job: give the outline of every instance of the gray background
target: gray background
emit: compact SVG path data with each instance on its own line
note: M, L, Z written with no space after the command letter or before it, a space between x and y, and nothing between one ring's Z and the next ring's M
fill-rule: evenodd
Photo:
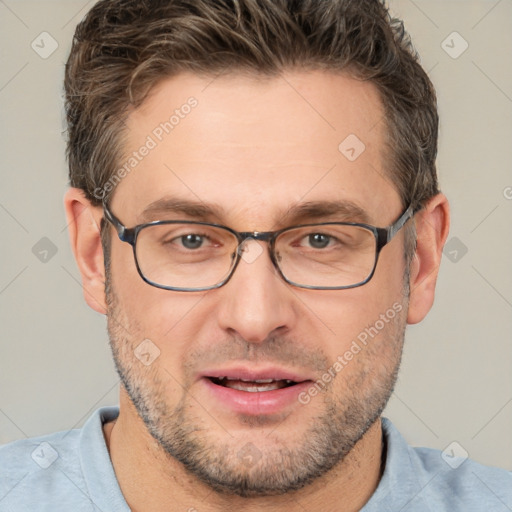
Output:
M440 273L435 305L425 322L409 328L401 376L387 413L411 444L444 449L455 440L474 460L512 469L512 218L512 0L472 1L392 0L392 11L403 18L438 92L442 123L438 164L441 187L451 201L452 226ZM0 322L3 330L0 348L0 442L81 426L92 410L102 405L117 403L118 381L111 360L104 317L90 310L83 300L79 274L70 250L62 201L67 182L63 134L62 81L64 65L75 26L93 2L75 1L28 1L0 0L1 66L0 72L1 146L0 226L2 238L0 274ZM48 32L59 46L50 56L52 40L41 32Z

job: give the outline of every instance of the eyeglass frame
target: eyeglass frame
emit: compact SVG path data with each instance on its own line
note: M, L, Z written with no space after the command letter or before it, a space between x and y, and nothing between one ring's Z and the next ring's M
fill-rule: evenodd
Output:
M395 221L387 227L380 227L358 222L330 222L303 224L291 226L275 231L257 232L240 232L221 224L187 220L158 220L137 225L131 228L126 227L111 211L105 199L103 203L104 218L115 228L120 240L132 246L137 271L144 282L157 288L173 291L182 291L186 292L205 291L222 287L231 279L242 257L239 247L248 239L268 242L269 256L274 266L283 280L290 285L305 289L324 290L338 290L356 288L368 283L374 276L381 250L389 243L405 224L409 220L420 210L421 206L414 209L411 203ZM138 235L144 228L155 225L165 225L167 224L187 224L202 225L219 228L226 230L235 236L239 242L236 251L236 259L228 275L221 282L211 286L199 288L182 288L162 285L148 279L143 273L139 265L136 252L136 244ZM298 228L325 225L341 225L361 227L373 233L376 241L375 257L373 267L366 279L355 284L336 287L301 285L290 280L284 275L275 256L275 242L278 236L287 231Z

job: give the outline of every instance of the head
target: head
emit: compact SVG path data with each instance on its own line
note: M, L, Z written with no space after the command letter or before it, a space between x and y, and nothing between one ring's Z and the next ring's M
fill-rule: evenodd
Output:
M82 275L86 300L94 309L107 314L110 340L126 406L138 416L165 454L219 492L248 496L278 494L305 486L338 465L378 419L392 392L399 366L406 324L420 322L432 305L442 246L448 232L447 200L439 193L435 165L438 121L434 89L419 63L401 23L377 0L287 1L283 0L99 1L78 27L66 69L66 101L69 136L70 191L66 197L73 247ZM231 279L221 288L191 292L166 290L149 285L138 274L132 250L103 218L103 201L127 228L151 220L182 220L218 223L239 231L275 231L295 224L349 221L384 227L392 224L409 205L417 212L382 250L372 279L362 286L338 290L304 289L283 282L264 243L257 257L241 261ZM297 383L272 406L256 404L256 393L264 403L270 391L251 392L253 405L242 404L218 379L225 372L247 377L277 375ZM168 197L178 209L155 208L155 202ZM344 203L342 210L327 212L326 203Z

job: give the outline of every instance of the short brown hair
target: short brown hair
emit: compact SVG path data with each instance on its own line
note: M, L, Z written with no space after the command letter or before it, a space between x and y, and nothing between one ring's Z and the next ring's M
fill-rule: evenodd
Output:
M392 17L383 1L379 0L100 0L77 27L65 74L66 109L68 126L68 154L71 186L81 188L93 205L101 204L95 190L102 189L116 170L120 162L125 121L130 112L142 103L150 90L160 81L185 70L208 76L227 71L246 71L272 76L289 69L345 71L358 79L371 81L378 89L384 106L388 154L387 171L395 184L404 205L419 206L438 192L435 162L437 151L438 119L435 91L416 54L401 21Z

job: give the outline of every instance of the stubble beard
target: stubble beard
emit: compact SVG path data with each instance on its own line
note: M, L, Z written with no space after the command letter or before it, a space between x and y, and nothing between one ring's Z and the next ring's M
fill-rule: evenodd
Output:
M250 426L246 440L236 439L220 427L189 395L186 387L177 405L170 407L166 398L171 377L157 365L146 367L133 357L133 350L141 340L125 335L138 330L124 330L117 319L124 317L111 284L107 278L108 330L115 365L123 386L148 431L162 449L162 454L181 463L186 470L219 494L246 497L274 496L295 491L310 484L341 464L357 443L380 417L394 389L400 364L405 330L404 315L397 315L380 334L378 345L369 343L350 364L359 364L360 372L346 373L345 367L336 377L345 379L343 396L335 396L330 386L315 399L322 400L323 412L309 421L300 438L289 444L289 429L293 429L298 420L288 421L284 417L281 425L277 425L258 447L249 441L254 437L250 430L259 428L257 420L253 422L246 418L244 423ZM231 353L254 353L254 349L241 340L232 340ZM273 353L268 347L276 347L276 354L284 340L273 338L267 344L266 355ZM383 362L379 347L393 346L388 357ZM248 452L252 457L253 463L249 465L243 455ZM211 434L216 427L218 431L216 435Z

